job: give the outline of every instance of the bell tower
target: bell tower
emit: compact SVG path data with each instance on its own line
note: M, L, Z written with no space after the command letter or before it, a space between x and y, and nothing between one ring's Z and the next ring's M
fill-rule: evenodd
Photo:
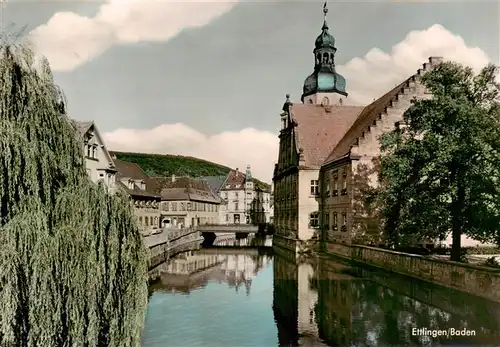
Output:
M323 8L324 19L321 34L316 38L315 45L313 52L315 59L314 69L312 74L304 80L303 93L301 99L303 103L328 105L341 104L348 94L345 90L346 84L345 78L336 72L335 65L335 56L337 49L335 46L335 38L330 34L326 16L328 12L327 2L325 2Z

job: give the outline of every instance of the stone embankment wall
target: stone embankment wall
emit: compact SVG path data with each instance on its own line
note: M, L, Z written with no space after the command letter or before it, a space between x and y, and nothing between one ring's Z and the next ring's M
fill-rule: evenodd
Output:
M174 231L172 230L164 230L161 234L155 235L154 239L149 237L145 237L144 241L149 250L149 276L151 280L155 280L159 275L159 266L170 258L184 251L195 250L199 248L203 238L198 230L188 229Z
M444 260L434 259L423 256L391 251L373 247L364 246L329 243L327 248L329 253L364 264L377 267L386 270L443 285L463 291L498 302L500 302L500 269L462 263Z

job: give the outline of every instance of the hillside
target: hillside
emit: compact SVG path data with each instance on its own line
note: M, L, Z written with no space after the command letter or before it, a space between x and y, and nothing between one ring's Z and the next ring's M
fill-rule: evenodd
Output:
M115 155L117 159L138 164L149 176L171 176L172 174L178 176L187 176L195 178L206 176L226 176L232 168L208 161L193 157L173 155L151 154L110 151L110 155ZM270 185L254 178L255 186L262 189L270 189Z

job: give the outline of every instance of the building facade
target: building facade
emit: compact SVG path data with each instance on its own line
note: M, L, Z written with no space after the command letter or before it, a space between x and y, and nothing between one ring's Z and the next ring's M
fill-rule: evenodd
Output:
M254 198L251 204L251 208L250 215L251 223L257 225L262 224L271 223L272 212L271 205L271 193L268 191L259 187L256 187L254 193Z
M301 103L292 103L288 94L280 115L281 121L281 128L279 136L279 157L273 174L274 190L274 223L276 228L275 243L298 251L301 247L309 247L310 241L319 240L320 236L320 170L324 161L340 139L353 123L363 108L344 105L347 96L345 79L335 70L335 55L337 50L334 37L330 34L326 18L327 9L325 5L324 12L325 17L320 35L315 40L313 53L314 61L313 72L304 81Z
M160 231L160 205L161 197L154 192L155 186L151 180L137 164L123 161L115 158L114 161L117 171L117 189L121 189L129 194L131 203L134 208L134 212L137 218L139 227L142 233L146 235Z
M163 227L187 228L205 224L218 224L219 220L219 211L221 200L205 181L184 177L177 177L174 175L168 178L154 178L156 186L156 190L161 197L161 222Z
M361 187L377 185L377 159L380 154L379 136L402 124L403 115L413 98L427 98L431 96L419 82L421 76L442 63L442 57L432 57L412 76L367 106L348 106L348 94L346 90L346 80L336 72L335 65L336 46L334 37L330 34L326 19L327 9L325 4L324 11L325 17L321 32L315 41L314 56L315 61L313 73L305 79L301 100L302 104L292 103L288 94L281 115L281 123L279 157L274 169L276 244L297 250L303 247L311 247L320 239L333 242L358 242L371 232L376 223L364 208L361 197Z
M222 219L221 224L251 224L251 216L252 202L255 196L255 189L250 167L248 165L244 175L238 168L230 171L220 190L220 195L225 204L225 214Z
M83 138L84 146L83 150L87 172L91 180L94 182L102 181L106 186L112 190L116 188L116 169L112 158L94 122L93 121L83 122L72 120L72 122L78 132Z

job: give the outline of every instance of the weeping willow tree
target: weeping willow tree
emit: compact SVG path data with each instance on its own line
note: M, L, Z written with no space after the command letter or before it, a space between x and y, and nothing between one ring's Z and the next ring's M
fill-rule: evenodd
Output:
M37 58L28 45L1 45L0 50L0 273L0 346L39 346L43 347L68 346L138 346L147 303L147 262L146 253L126 195L119 193L111 196L103 185L90 182L85 169L81 139L74 127L62 110L58 90L54 84L48 63Z

